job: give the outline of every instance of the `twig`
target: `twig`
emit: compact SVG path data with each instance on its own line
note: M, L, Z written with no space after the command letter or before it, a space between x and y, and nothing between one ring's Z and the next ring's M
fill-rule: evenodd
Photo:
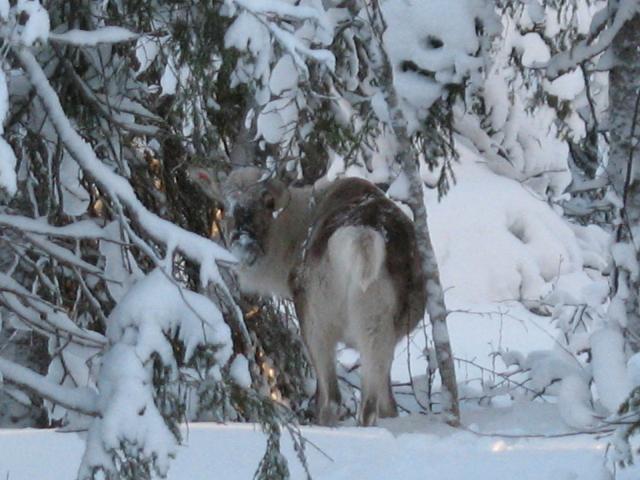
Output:
M544 434L513 434L493 432L480 432L472 429L464 425L460 425L460 428L473 434L482 437L497 437L515 439L526 439L539 438L546 439L572 437L583 435L599 435L610 434L616 430L612 428L605 428L594 430L585 430L572 432L568 432Z

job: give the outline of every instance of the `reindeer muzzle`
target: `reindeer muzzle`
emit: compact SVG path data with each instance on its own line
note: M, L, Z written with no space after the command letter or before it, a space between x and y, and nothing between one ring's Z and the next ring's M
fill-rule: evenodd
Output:
M250 266L254 264L258 257L264 253L259 243L250 232L244 231L234 231L231 235L230 242L231 252L239 261L243 265Z

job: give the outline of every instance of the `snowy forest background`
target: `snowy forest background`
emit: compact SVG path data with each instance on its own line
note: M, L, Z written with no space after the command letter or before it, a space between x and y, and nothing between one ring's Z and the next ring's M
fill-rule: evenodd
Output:
M212 168L222 176L238 165L256 164L297 185L310 185L322 177L360 176L377 183L410 214L425 203L447 308L461 413L459 429L478 434L496 432L520 412L529 419L509 426L503 438L550 437L604 442L601 476L626 475L636 453L640 423L640 230L640 161L638 156L640 93L640 3L636 0L303 0L123 1L49 0L0 0L0 428L52 427L81 435L83 452L73 467L80 478L150 478L167 475L185 437L184 422L257 422L266 436L257 459L248 470L264 480L314 474L308 437L323 431L310 429L314 382L290 303L241 295L227 269L233 259L220 235L221 206L210 203L186 173L191 165ZM392 377L402 417L381 424L394 433L411 432L427 418L426 432L445 428L436 349L427 318L397 350ZM346 349L340 353L340 381L346 415L341 428L352 432L359 392L357 355ZM230 437L218 432L205 452L213 456ZM432 438L435 451L467 445Z

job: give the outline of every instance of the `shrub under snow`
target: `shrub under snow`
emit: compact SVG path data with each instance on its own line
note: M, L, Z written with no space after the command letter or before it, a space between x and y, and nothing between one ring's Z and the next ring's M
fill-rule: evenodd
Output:
M150 468L145 463L155 459L153 466L159 474L165 475L169 467L169 461L175 454L179 436L175 424L176 418L164 418L154 394L153 381L158 369L166 369L166 381L173 384L180 374L170 339L176 338L184 345L184 356L181 360L188 363L198 347L209 345L218 346L214 354L217 366L226 364L232 353L230 331L217 307L206 297L182 288L163 271L156 269L131 287L110 315L106 333L112 345L103 358L98 381L100 418L95 419L90 427L87 447L80 471L80 478L86 478L95 468L100 469L110 465L115 470L124 471L117 461L124 461L123 451L131 458L140 458L138 468Z

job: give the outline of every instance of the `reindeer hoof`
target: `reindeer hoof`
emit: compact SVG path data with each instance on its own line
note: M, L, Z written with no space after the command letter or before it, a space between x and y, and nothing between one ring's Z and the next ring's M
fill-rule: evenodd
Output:
M362 404L358 421L359 425L367 427L368 426L373 426L377 423L378 415L378 407L376 398L367 398Z
M320 408L317 416L318 424L324 426L333 427L337 426L339 417L338 410L339 410L338 405L332 402L331 404L324 406Z

